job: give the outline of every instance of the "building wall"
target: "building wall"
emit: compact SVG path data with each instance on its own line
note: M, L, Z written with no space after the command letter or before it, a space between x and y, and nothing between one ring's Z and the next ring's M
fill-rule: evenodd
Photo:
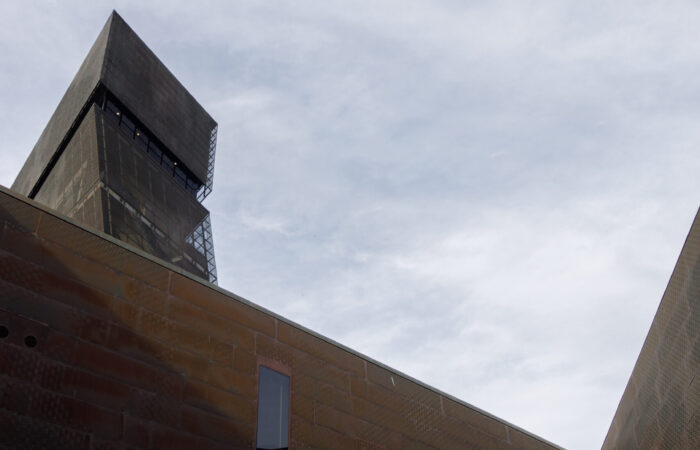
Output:
M55 110L13 184L11 188L27 197L59 147L61 142L68 133L85 104L99 81L104 61L104 56L109 34L110 19L99 35Z
M202 221L209 212L196 199L181 186L160 165L153 162L144 149L138 146L137 141L118 128L117 122L104 111L94 108L98 127L101 178L105 184L122 196L142 214L152 222L159 225L172 241L182 242L195 226Z
M208 215L208 211L168 173L151 159L143 148L139 147L136 140L126 134L118 126L112 115L95 107L96 121L98 126L100 174L105 190L105 232L150 253L208 280L207 259L186 241L197 225Z
M35 200L88 226L107 233L154 255L176 264L183 268L204 278L208 278L206 258L186 242L186 238L209 212L189 193L147 155L134 139L126 135L108 113L93 105L87 113L38 192ZM127 202L139 215L134 214L118 198ZM206 269L199 269L193 262Z
M103 82L127 108L134 112L147 128L157 136L203 183L206 179L209 156L209 143L212 130L216 127L216 122L212 118L120 16L114 13L111 18L111 30L108 48L104 63Z
M96 40L49 121L13 184L11 189L28 196L76 122L98 83L102 83L133 111L138 113L138 117L203 183L207 179L211 134L217 124L211 117L116 12L113 12Z
M603 446L604 449L700 449L700 214L695 219L680 255L611 425Z
M253 448L256 429L257 374L259 363L281 368L291 374L290 448L365 449L423 449L432 448L543 449L558 448L524 431L331 342L221 289L185 274L105 235L93 233L3 189L0 197L0 446L19 448L147 448L151 449Z
M77 129L73 137L49 174L41 189L37 193L35 200L45 205L98 230L104 230L103 212L101 194L99 190L100 172L98 161L98 141L95 111L86 115Z

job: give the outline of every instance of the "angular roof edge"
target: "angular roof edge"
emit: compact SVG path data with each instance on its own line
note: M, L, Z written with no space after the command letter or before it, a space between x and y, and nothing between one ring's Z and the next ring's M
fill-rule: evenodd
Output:
M507 426L556 449L564 450L564 448L552 442L492 414L467 402L455 397L391 367L310 329L240 296L186 271L175 265L160 259L107 234L90 228L31 199L0 185L0 195L5 194L28 205L91 234L96 236L143 258L213 290L230 298L266 314L274 318L311 335L394 374L402 377L420 386L499 422Z
M50 170L51 161L58 157L57 153L70 133L71 129L77 126L83 108L102 78L106 50L113 18L111 14L106 23L102 28L63 95L59 101L12 185L12 189L24 195L30 195L46 170Z
M691 240L693 235L699 233L698 227L700 227L700 209L699 207L694 216L687 234L684 240L658 305L638 353L624 389L621 395L602 444L602 448L606 448L607 444L617 438L613 434L620 423L624 420L622 407L625 400L630 398L629 394L635 390L634 379L649 363L643 359L643 355L647 348L655 343L652 332L660 326L662 310L666 303L672 302L674 280L683 276L684 265L683 257L693 251Z
M144 124L153 133L205 184L209 181L209 166L213 157L210 142L217 123L204 108L116 11L112 11L53 112L12 185L12 189L24 195L33 195L61 153L63 147L80 121L86 105L98 86L102 85L118 97ZM167 96L157 94L155 87L161 85L176 94ZM128 64L130 57L139 58L139 64Z
M204 183L207 179L207 168L210 151L210 140L217 123L206 110L158 56L117 12L113 11L109 19L109 35L100 80L109 91L128 109L172 152Z

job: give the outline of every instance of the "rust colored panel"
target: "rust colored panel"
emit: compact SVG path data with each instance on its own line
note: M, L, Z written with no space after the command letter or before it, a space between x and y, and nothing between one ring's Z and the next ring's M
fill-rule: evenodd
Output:
M252 448L257 427L257 375L260 362L284 368L290 377L290 441L292 448L365 449L444 448L557 448L366 358L196 279L177 273L155 259L136 254L120 244L38 209L33 203L18 202L6 216L0 215L0 288L6 300L0 301L0 326L9 330L0 342L0 417L19 430L11 436L0 420L0 445L28 448L39 446L50 436L60 448ZM24 210L37 210L39 234L22 229L23 217L33 217ZM0 205L13 203L12 195L0 190ZM686 395L671 387L665 395L676 398ZM29 335L37 341L30 347L24 342ZM694 384L689 393L698 392Z

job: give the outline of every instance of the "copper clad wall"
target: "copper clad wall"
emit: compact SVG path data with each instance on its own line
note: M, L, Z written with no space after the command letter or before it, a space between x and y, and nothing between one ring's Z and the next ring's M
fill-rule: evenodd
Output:
M695 449L700 448L700 216L696 216L639 356L604 443L603 449Z
M474 448L495 449L549 449L555 446L321 338L218 288L177 272L149 256L136 253L110 237L91 232L0 189L0 327L6 327L7 335L0 338L0 446L23 448L94 449L98 448L189 449L253 449L256 426L258 364L285 368L291 375L291 448L360 449ZM37 339L36 347L26 346L28 335Z

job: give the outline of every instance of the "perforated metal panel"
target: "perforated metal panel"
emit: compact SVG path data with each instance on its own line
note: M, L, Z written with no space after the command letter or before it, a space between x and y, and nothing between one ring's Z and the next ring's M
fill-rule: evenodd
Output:
M603 445L604 449L634 448L639 449L700 449L700 218L696 216L640 354Z

